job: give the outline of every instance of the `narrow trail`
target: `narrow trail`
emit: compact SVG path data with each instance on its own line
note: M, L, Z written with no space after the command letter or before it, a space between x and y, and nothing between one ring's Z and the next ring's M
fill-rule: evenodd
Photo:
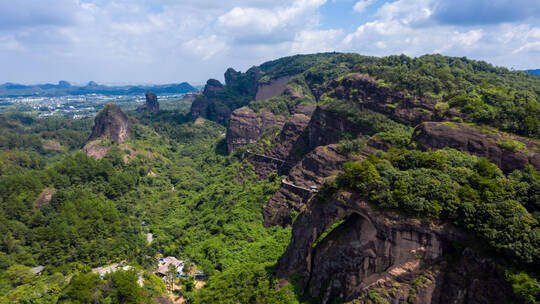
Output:
M315 193L319 191L315 190L314 190L307 188L296 185L290 182L285 179L282 179L282 183L286 185L290 186L294 188L306 191L311 193Z

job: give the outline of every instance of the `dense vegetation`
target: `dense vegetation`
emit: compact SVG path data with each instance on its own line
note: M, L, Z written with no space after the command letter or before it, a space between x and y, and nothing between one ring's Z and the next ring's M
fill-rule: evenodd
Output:
M101 161L90 158L80 151L87 141L93 121L62 118L39 119L15 113L0 116L0 303L150 303L167 292L163 281L152 274L156 266L156 257L170 255L186 261L187 268L199 269L209 276L204 288L196 291L190 279L175 281L186 288L180 293L191 303L294 303L314 301L301 298L291 284L277 291L273 267L289 242L290 228L263 228L261 208L279 186L281 178L273 174L261 181L251 164L241 158L240 154L227 155L223 126L209 120L195 120L186 113L186 103L172 103L158 113L131 114L131 139L120 145L105 141L99 142L110 150ZM352 134L343 134L337 149L344 153L359 153L369 138L394 146L393 150L372 155L366 161L347 163L335 181L327 184L323 194L341 189L357 190L378 207L398 211L410 216L438 218L470 229L496 256L506 258L507 278L518 294L532 304L539 296L537 263L540 258L540 173L532 167L505 175L489 161L449 149L433 152L409 151L413 129L372 111L349 108L366 134L358 139ZM288 117L298 105L316 105L328 81L353 72L368 73L377 79L379 84L438 98L467 115L469 122L490 125L508 132L540 138L539 79L472 60L431 55L419 57L393 56L379 58L348 54L331 53L289 57L266 63L238 76L238 81L216 95L217 105L207 117L215 120L220 106L235 108L247 105L256 110L266 109ZM294 76L289 84L293 93L254 103L253 82L257 68L263 73L259 84L283 76ZM99 277L91 268L124 262L133 268ZM508 149L523 149L513 141L502 141L497 144ZM278 128L269 128L264 136L278 136ZM32 267L44 265L43 273L33 273ZM145 233L153 233L154 240L148 244ZM50 201L44 199L44 194L54 194ZM145 279L141 287L136 281Z
M430 152L402 149L394 149L385 153L381 152L372 155L362 162L349 162L344 165L342 173L332 182L327 185L325 196L340 189L352 190L361 194L370 202L382 209L393 210L415 217L430 217L445 220L464 227L473 232L490 247L506 258L504 263L509 267L515 267L538 274L535 268L540 258L540 172L531 166L522 172L517 170L506 176L486 158L477 158L468 154L449 149ZM524 273L510 275L511 280L524 298L537 299L540 295L539 283ZM531 288L525 293L523 285L527 285Z
M88 272L89 268L124 261L141 269L152 269L156 263L154 256L159 252L186 260L211 276L223 272L225 276L230 268L239 269L245 263L272 263L282 254L289 237L289 230L279 228L263 229L261 210L262 205L277 188L280 180L259 181L250 165L232 156L223 156L223 127L209 121L201 125L196 125L182 113L162 111L151 116L146 114L140 117L140 123L132 119L134 139L127 142L131 152L107 143L112 148L103 160L92 159L74 149L60 160L46 158L35 152L42 165L21 171L7 172L0 177L0 294L5 295L0 301L14 302L38 298L44 303L53 303L57 301L86 302L88 297L116 303L119 295L115 282L121 280L133 287L139 275L125 274L123 279L112 276L100 279ZM35 202L42 191L53 188L57 191L50 202L38 207ZM124 303L144 302L157 295L150 292L146 283L136 300L126 299ZM43 120L29 120L25 129L20 132L42 128ZM44 276L30 274L29 267L46 265ZM143 232L152 232L156 238L151 245L147 245ZM123 159L126 153L135 153L127 164ZM69 282L63 277L73 273L75 277ZM150 224L146 227L140 225L143 220ZM86 137L88 130L78 131ZM32 146L20 147L31 151ZM257 268L249 271L255 273L261 269Z
M492 126L504 131L530 137L540 138L540 78L518 71L511 71L502 67L497 67L482 61L470 60L466 58L449 57L438 55L429 55L413 58L404 55L383 57L369 57L353 54L329 53L325 54L292 56L266 63L260 66L266 74L260 81L286 75L297 75L296 86L318 98L326 82L350 73L364 73L376 78L381 85L414 92L419 95L425 95L441 99L447 106L458 110L467 116L467 121ZM282 105L279 111L283 113L284 105L298 102L289 96L276 99L277 103ZM267 108L276 112L276 104L267 102ZM255 109L264 107L255 103Z

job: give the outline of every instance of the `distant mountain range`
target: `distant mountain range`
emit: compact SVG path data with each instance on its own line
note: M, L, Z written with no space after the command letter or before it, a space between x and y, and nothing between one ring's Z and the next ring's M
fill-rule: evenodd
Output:
M0 85L0 96L5 97L28 96L45 96L50 97L54 96L75 95L95 94L110 95L132 95L144 93L149 90L157 94L178 94L192 92L198 90L186 82L175 84L153 85L139 85L117 86L111 86L101 85L91 81L85 86L72 86L68 81L59 81L59 84L48 84L26 85L11 83L7 83Z
M536 76L539 77L540 77L540 69L532 69L530 70L525 70L525 72Z

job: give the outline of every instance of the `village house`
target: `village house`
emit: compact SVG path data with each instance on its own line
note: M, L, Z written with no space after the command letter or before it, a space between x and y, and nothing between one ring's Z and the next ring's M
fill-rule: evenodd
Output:
M158 269L156 272L156 274L163 276L167 275L169 269L169 265L174 265L178 274L182 274L183 273L184 265L184 261L179 260L174 257L169 256L165 258L159 259Z

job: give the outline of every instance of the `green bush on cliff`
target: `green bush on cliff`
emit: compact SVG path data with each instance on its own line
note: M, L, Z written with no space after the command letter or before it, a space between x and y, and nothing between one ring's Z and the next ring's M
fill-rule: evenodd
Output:
M507 139L505 140L499 140L497 143L498 146L506 150L514 152L519 151L523 151L527 149L525 144L521 142L516 140Z
M540 283L536 279L532 278L527 274L523 272L517 273L512 273L507 271L506 275L507 279L512 285L514 292L518 295L528 304L534 304L539 303L540 299Z
M370 156L367 161L346 163L337 179L337 186L359 192L371 202L382 208L396 210L412 216L427 216L449 220L467 228L477 234L491 246L517 263L532 265L540 259L539 239L540 225L537 218L530 213L538 211L537 206L529 201L529 195L537 195L540 184L539 172L530 166L525 172L514 173L506 176L493 164L484 158L478 158L450 149L433 152L424 152L402 149Z

